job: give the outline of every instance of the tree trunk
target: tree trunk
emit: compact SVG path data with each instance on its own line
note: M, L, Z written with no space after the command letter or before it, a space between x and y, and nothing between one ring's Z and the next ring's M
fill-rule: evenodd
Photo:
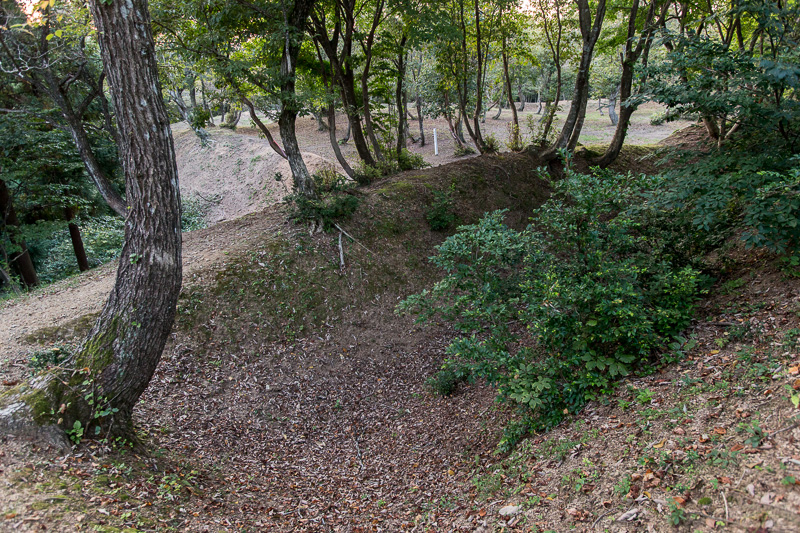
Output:
M41 436L64 435L56 428L80 429L86 435L131 435L131 416L133 408L152 377L171 329L181 282L181 249L180 204L176 163L168 115L162 98L147 0L105 1L91 0L90 5L117 118L120 136L119 152L126 178L129 213L126 219L126 235L114 287L99 318L82 344L63 366L18 388L3 398L4 408L0 409L0 427L15 433L26 429Z
M632 94L633 83L635 71L635 65L638 59L642 56L642 63L646 66L652 42L654 29L652 25L655 15L655 3L652 3L644 24L644 28L635 49L633 47L633 39L636 29L636 18L640 0L634 0L629 18L628 31L622 65L622 71L619 88L620 114L614 136L603 156L597 162L601 168L605 168L615 161L619 154L624 143L631 116L638 107L627 102ZM663 6L661 14L662 19L666 16L667 7Z
M26 287L31 288L39 284L39 280L36 271L25 242L18 233L19 223L13 204L9 189L4 181L0 178L0 229L5 229L10 242L19 249L10 254L8 260L10 266L16 269Z
M328 125L323 121L322 114L322 109L314 109L313 112L314 117L317 123L317 132L323 132L328 130Z
M619 94L619 88L615 88L609 96L608 99L608 112L609 118L611 122L614 126L618 125L618 121L619 117L616 111L616 107Z
M354 174L352 168L342 154L339 143L336 137L336 125L335 108L332 103L328 108L327 112L329 137L332 148L339 163L342 167L348 177L352 178Z
M423 125L422 105L422 101L421 96L417 93L416 102L417 118L419 125L420 136L421 142L421 146L425 147L425 139Z
M340 145L344 145L345 144L350 140L351 134L351 124L349 120L348 119L347 125L347 129L345 135L342 139L338 141Z
M74 252L75 254L79 269L82 272L90 269L87 256L80 231L78 225L73 222L75 214L72 208L66 207L64 210L65 219L68 223L68 227Z
M241 96L242 103L248 108L251 119L256 125L268 141L268 143L273 150L284 159L288 159L286 154L283 149L277 144L268 128L258 117L253 103L248 98Z
M512 114L512 123L511 142L512 146L520 147L521 143L520 132L517 109L514 102L510 75L509 70L509 63L506 45L506 37L504 33L502 41L502 55L506 88L509 104Z
M302 157L296 137L296 118L301 105L296 97L295 87L296 81L296 66L302 43L302 37L310 11L313 6L314 0L295 0L294 4L285 21L287 27L286 31L281 63L281 111L278 122L281 136L290 167L292 171L295 189L300 194L309 198L316 197L314 183ZM290 28L301 36L290 38Z
M406 56L405 44L408 36L404 34L401 39L397 62L397 72L396 95L395 93L398 117L396 155L399 159L406 143L406 127L407 121L405 117L407 110L403 97L404 93L403 84L406 69L405 64L405 54Z
M498 101L498 108L497 113L493 116L493 120L497 120L500 119L502 113L503 107L503 99L504 95L503 93Z
M89 176L106 202L114 212L123 217L127 216L127 204L115 189L97 161L94 154L81 117L77 116L73 111L72 106L63 95L58 84L51 76L47 75L48 92L60 110L69 128L71 135Z
M559 136L553 146L541 155L546 159L551 159L557 157L558 150L575 146L585 117L586 101L588 97L590 66L595 45L599 37L606 10L606 0L598 0L595 16L593 18L589 0L576 0L578 7L579 22L582 39L582 50L577 72L573 97L569 112Z

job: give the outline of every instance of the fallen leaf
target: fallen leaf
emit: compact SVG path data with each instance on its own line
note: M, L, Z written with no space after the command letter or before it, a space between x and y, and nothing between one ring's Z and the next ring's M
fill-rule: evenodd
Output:
M652 447L655 448L659 449L661 448L665 445L666 441L667 440L663 440L657 444L656 444Z

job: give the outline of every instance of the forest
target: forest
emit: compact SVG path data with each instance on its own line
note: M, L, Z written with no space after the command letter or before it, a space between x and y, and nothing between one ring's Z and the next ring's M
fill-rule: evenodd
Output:
M800 528L800 6L796 0L190 0L13 0L0 2L0 514L0 530L18 531L793 531Z

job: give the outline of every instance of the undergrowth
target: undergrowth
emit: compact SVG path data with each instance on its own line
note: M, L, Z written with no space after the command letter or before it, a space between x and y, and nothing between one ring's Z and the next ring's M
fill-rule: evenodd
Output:
M447 349L448 358L433 383L437 392L451 393L457 381L482 378L497 386L499 398L517 405L524 416L508 428L500 448L509 449L530 430L553 427L568 413L576 413L588 401L612 392L615 380L634 371L644 370L653 365L652 352L673 340L688 323L705 280L692 260L708 240L698 231L689 239L684 238L691 225L685 217L666 217L648 206L645 194L659 185L659 179L645 176L621 175L598 170L586 176L567 168L566 178L553 184L557 194L535 211L532 224L520 232L503 224L504 211L492 212L476 224L465 226L439 246L432 262L444 272L444 278L430 289L402 301L399 311L417 313L421 322L439 316L452 323L460 335Z

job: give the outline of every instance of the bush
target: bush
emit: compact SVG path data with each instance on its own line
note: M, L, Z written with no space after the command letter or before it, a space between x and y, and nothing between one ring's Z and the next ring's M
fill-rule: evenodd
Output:
M466 144L460 145L457 142L454 152L454 157L461 157L469 155L472 155L476 153L473 148Z
M508 123L509 136L509 140L507 144L508 149L512 151L518 152L524 150L524 144L519 125L515 125L512 123Z
M454 211L454 202L453 195L455 191L455 186L453 183L447 191L433 191L433 200L431 205L426 212L426 220L433 231L443 231L449 229L455 224L457 217Z
M369 185L384 176L382 169L377 166L371 166L362 162L355 168L353 178L359 186L364 186Z
M397 159L397 162L400 170L404 171L425 168L430 166L424 159L422 155L411 152L406 149L403 149Z
M719 239L738 232L748 247L763 247L775 253L791 257L800 245L800 156L792 156L780 150L761 151L752 146L746 144L729 146L698 158L696 154L688 154L692 159L668 172L665 179L652 198L653 204L665 209L677 209L690 218L695 232L702 231Z
M477 224L464 227L438 247L433 261L446 275L429 290L404 300L398 310L417 313L422 321L438 315L452 323L461 335L448 347L445 371L485 379L497 386L499 397L520 407L529 428L548 428L559 422L565 412L576 412L589 400L612 392L614 380L646 365L655 349L665 345L688 323L700 288L699 271L675 259L682 254L673 251L670 242L660 242L658 232L646 230L646 208L641 207L642 193L657 184L653 178L617 175L599 171L589 177L567 170L567 178L554 184L555 196L536 211L533 224L521 232L503 225L503 211L488 215ZM511 446L520 434L518 424L503 442Z
M484 148L485 152L490 154L499 152L500 146L500 142L494 134L488 134L483 136Z
M329 230L339 221L348 219L357 210L359 203L359 198L354 195L352 190L354 186L353 182L329 168L317 172L312 176L317 194L317 198L308 198L295 192L285 198L286 202L291 205L290 218L299 222L309 221L321 223L324 230Z
M666 111L657 111L650 115L649 121L652 126L659 126L663 124L667 121L668 117Z
M181 215L181 228L183 232L198 230L208 226L206 218L212 206L219 203L221 199L220 195L216 194L208 198L203 198L199 196L189 194L181 199L182 208Z
M118 258L124 241L124 220L116 216L105 216L78 221L90 267L96 267ZM40 279L43 283L51 283L78 273L79 271L72 244L66 224L62 223L55 227L51 224L42 225L48 237L41 240L36 240L36 246L42 246L43 261L37 266Z

